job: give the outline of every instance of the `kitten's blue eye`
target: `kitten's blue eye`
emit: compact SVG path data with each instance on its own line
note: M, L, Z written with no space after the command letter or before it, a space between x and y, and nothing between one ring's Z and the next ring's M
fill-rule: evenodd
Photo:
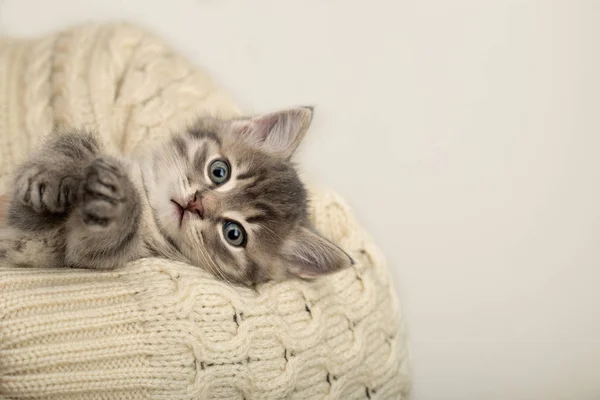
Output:
M222 184L226 182L229 178L230 172L230 167L227 161L221 159L217 159L210 164L209 169L209 176L212 181L217 184Z
M246 234L242 226L236 222L232 221L228 221L223 224L223 235L228 243L235 247L241 247L245 245L246 241Z

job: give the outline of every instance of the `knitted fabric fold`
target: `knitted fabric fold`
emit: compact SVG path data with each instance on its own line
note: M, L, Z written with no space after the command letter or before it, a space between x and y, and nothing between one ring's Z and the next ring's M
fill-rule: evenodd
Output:
M384 257L356 222L349 207L334 193L312 187L311 216L320 232L347 250L358 261L352 269L312 282L290 281L243 288L218 280L200 268L160 259L141 259L111 271L63 269L22 269L0 262L0 398L97 399L406 399L410 384L405 329ZM0 39L0 184L6 185L10 173L42 136L67 125L97 130L108 148L130 154L143 143L185 125L200 112L228 117L240 113L234 103L205 73L174 52L159 39L140 28L125 24L82 26L36 40Z

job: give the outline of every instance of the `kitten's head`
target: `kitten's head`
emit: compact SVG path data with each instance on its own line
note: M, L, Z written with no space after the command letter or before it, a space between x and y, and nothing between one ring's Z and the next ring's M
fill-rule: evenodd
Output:
M312 117L312 108L296 108L261 116L234 120L202 119L184 133L175 136L162 147L155 148L143 172L149 200L162 235L183 254L195 264L209 268L215 275L246 284L293 276L310 278L340 270L352 264L351 258L338 247L318 234L310 225L307 215L307 194L290 160L310 124Z

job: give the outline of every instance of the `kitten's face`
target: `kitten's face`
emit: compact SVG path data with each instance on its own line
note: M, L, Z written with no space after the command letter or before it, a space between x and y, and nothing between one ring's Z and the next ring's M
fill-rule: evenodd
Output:
M289 159L308 127L313 111L304 107L254 118L229 121L204 119L182 134L175 136L162 147L155 148L144 170L144 177L150 203L160 232L167 240L196 265L203 266L222 278L248 284L292 276L311 277L340 270L350 265L351 259L337 247L317 234L308 224L306 192Z

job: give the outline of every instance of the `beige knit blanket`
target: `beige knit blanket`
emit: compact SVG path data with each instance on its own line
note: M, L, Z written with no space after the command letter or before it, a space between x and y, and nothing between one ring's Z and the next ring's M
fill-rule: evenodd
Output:
M97 399L405 399L408 395L410 384L405 334L384 258L360 228L343 200L328 191L313 191L312 214L320 231L349 251L358 262L355 268L310 283L295 281L265 284L255 289L233 287L212 277L201 269L159 259L142 259L109 272L81 270L19 269L0 263L0 398ZM233 102L201 71L149 33L129 25L85 26L36 40L0 39L0 184L5 185L7 175L41 137L61 125L93 128L102 134L107 146L129 153L143 141L158 137L190 120L200 112L230 116L239 112Z

